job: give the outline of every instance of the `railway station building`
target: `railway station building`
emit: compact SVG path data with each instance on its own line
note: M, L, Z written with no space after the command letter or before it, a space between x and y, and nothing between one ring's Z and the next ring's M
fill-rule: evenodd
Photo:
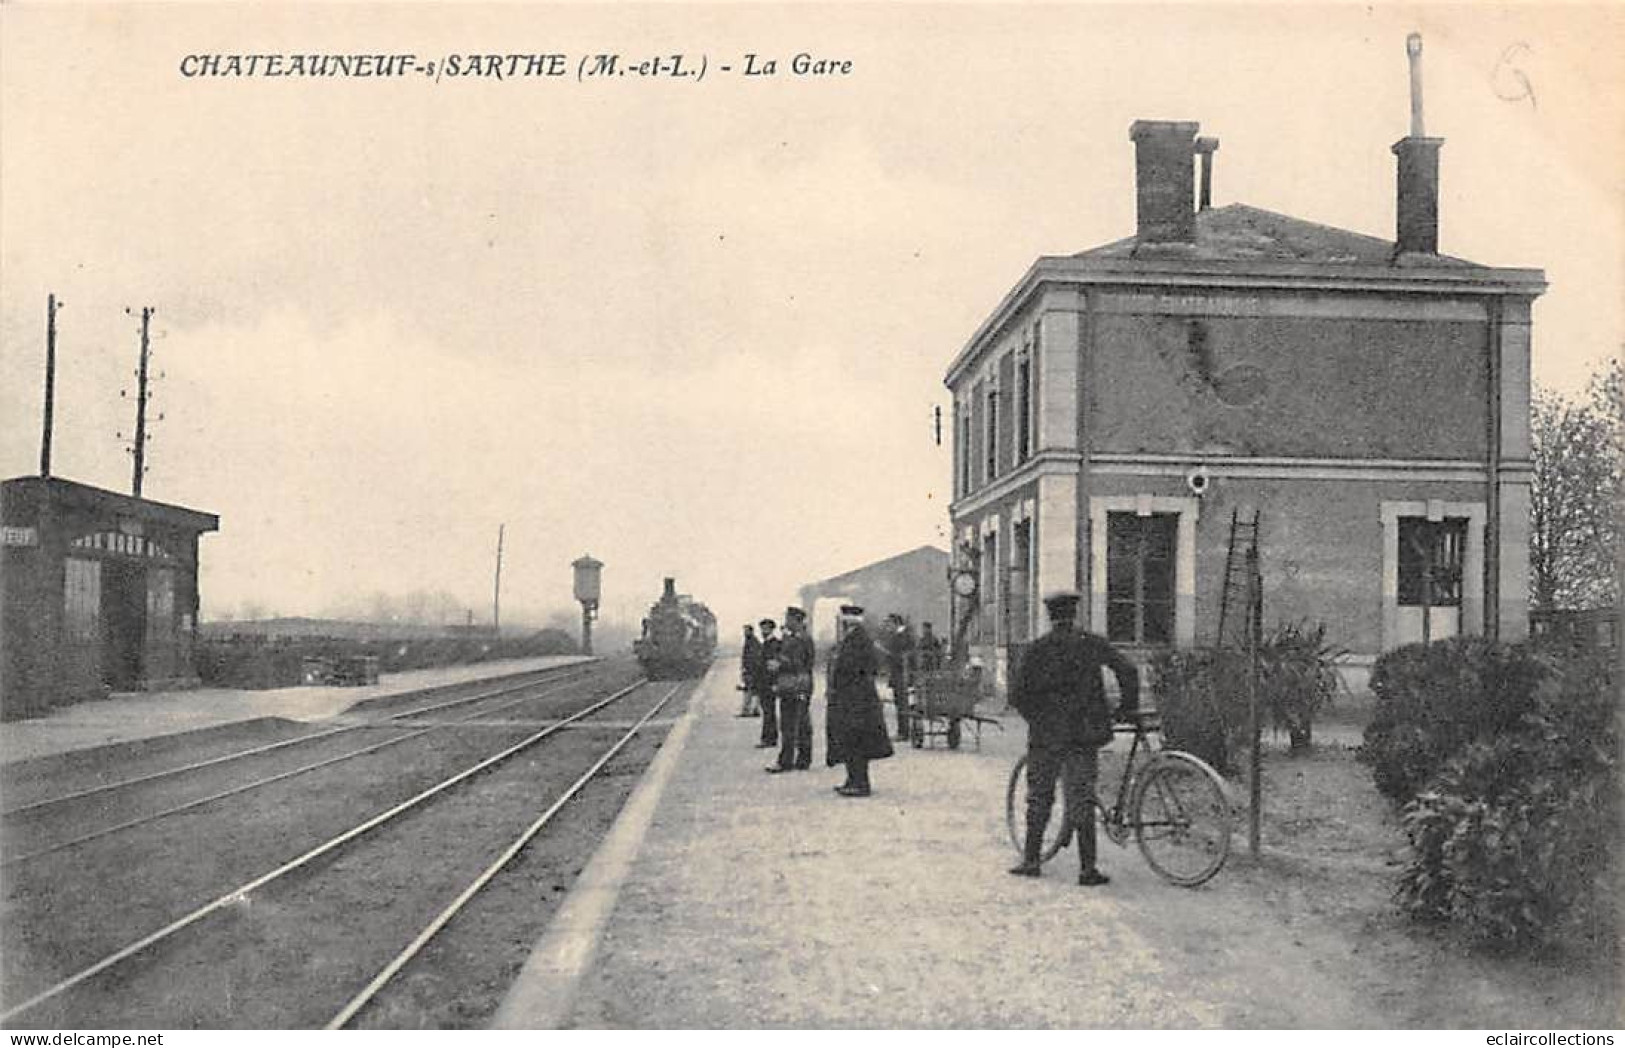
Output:
M0 483L0 523L4 542L0 580L0 714L9 719L40 714L53 707L120 691L159 690L197 685L192 651L197 632L199 537L219 527L217 515L133 497L55 477L29 476Z
M1546 287L1541 270L1488 267L1438 253L1439 139L1414 134L1398 142L1397 233L1393 242L1239 204L1211 207L1211 165L1217 145L1192 122L1141 120L1129 129L1137 175L1137 229L1131 237L1072 255L1037 259L952 360L944 379L952 395L954 444L953 567L977 582L954 607L972 645L1005 678L1012 658L1047 627L1040 598L1049 590L1078 589L1084 626L1145 657L1158 647L1213 644L1225 613L1228 566L1255 546L1263 584L1264 622L1323 622L1357 667L1398 644L1464 633L1520 638L1527 634L1531 305Z

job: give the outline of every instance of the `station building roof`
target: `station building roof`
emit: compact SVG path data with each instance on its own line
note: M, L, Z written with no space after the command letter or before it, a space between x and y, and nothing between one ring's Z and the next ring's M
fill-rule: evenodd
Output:
M954 357L944 378L951 387L990 343L1000 337L1017 310L1045 283L1129 287L1178 293L1194 290L1295 293L1333 291L1447 295L1540 295L1547 286L1541 269L1492 267L1440 253L1398 253L1395 241L1317 223L1241 203L1200 209L1196 214L1193 243L1147 245L1134 235L1068 255L1039 257Z

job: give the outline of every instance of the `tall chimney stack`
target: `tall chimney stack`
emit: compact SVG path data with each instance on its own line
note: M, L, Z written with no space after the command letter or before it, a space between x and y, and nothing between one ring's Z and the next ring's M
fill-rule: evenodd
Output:
M1198 211L1205 210L1211 207L1212 197L1212 180L1213 154L1219 149L1219 140L1211 137L1198 137L1195 142L1195 152L1200 158L1200 176L1198 206Z
M1197 122L1136 120L1131 126L1130 135L1136 146L1137 208L1137 248L1195 244L1195 232L1193 139L1199 127Z
M1444 139L1425 137L1423 112L1421 63L1422 43L1420 34L1412 32L1406 39L1410 73L1410 134L1393 145L1391 150L1397 157L1396 257L1412 254L1438 254L1439 151Z

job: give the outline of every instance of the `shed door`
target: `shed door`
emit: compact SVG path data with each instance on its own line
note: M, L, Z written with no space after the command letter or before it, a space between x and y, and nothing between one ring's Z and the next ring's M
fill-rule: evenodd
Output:
M147 590L144 565L113 560L102 561L101 617L103 629L102 667L104 680L116 690L132 690L139 687L142 677L142 655L146 632Z

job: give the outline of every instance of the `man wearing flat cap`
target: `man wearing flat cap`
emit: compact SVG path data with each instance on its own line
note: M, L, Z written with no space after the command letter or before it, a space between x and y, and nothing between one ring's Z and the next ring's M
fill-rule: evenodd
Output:
M777 625L771 618L763 618L758 624L761 635L761 646L759 654L759 671L756 678L757 695L762 714L762 724L757 748L771 748L779 745L779 730L774 685L780 666L782 641L775 633Z
M810 702L813 689L814 644L808 633L805 612L798 607L789 607L785 613L786 636L781 644L779 667L774 689L779 701L779 727L781 743L776 763L765 768L770 773L809 769L811 764L812 734L810 715Z
M1028 723L1026 830L1022 862L1009 872L1022 876L1039 877L1044 832L1052 811L1056 780L1061 780L1079 849L1079 885L1101 885L1110 879L1097 869L1094 800L1099 748L1112 740L1112 718L1101 672L1109 667L1117 678L1121 695L1118 717L1130 716L1138 707L1138 674L1134 665L1103 638L1075 628L1079 593L1062 591L1044 599L1052 629L1030 646L1020 665L1011 692L1011 703Z

